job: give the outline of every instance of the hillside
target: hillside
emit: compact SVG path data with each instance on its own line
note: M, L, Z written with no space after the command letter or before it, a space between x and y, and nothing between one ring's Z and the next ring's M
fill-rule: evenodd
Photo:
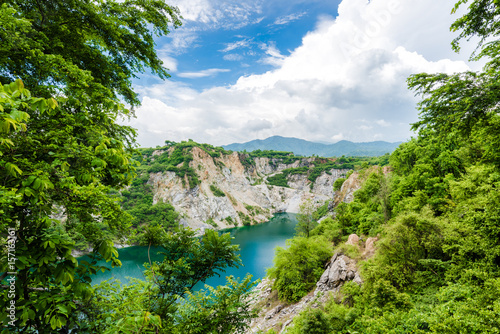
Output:
M297 155L308 156L315 155L325 157L356 156L380 156L393 151L401 142L392 143L381 141L361 143L356 143L344 140L338 142L334 144L325 144L312 142L301 139L295 138L277 136L273 136L263 140L254 140L244 143L235 143L221 146L226 149L240 152L245 151L249 152L257 150L264 150L287 151L292 152Z

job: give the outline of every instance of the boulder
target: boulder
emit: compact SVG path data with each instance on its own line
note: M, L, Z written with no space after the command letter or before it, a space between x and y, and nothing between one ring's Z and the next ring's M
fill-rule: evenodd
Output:
M346 243L348 245L358 246L358 245L360 238L355 234L350 234Z
M327 266L325 271L317 283L317 287L316 292L323 291L328 291L340 288L345 282L353 280L360 285L362 281L356 266L356 261L341 253L336 253L332 258Z
M365 245L365 249L363 253L363 257L366 258L368 258L374 255L376 249L375 246L375 242L379 240L378 239L377 237L371 237L367 239Z

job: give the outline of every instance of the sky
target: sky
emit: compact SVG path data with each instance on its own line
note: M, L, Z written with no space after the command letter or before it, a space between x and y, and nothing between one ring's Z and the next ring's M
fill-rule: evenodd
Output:
M419 97L407 88L406 78L413 73L453 73L468 70L480 70L480 64L468 62L475 43L463 44L461 54L454 53L449 45L458 32L450 32L449 26L461 14L450 15L456 0L254 0L170 0L169 4L180 8L183 26L156 40L158 54L172 77L164 81L145 72L133 81L133 87L140 95L142 105L135 110L136 117L124 123L137 128L140 147L154 147L168 141L192 140L217 145L261 139L276 135L326 143L348 140L355 142L384 141L404 141L415 135L410 129L410 124L418 120L417 104Z

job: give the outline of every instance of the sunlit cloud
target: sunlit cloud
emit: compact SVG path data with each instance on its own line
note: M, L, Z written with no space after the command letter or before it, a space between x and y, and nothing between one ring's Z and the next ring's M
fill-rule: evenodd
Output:
M228 72L231 70L227 69L222 69L214 68L212 69L208 69L195 72L186 72L178 73L177 76L184 78L188 78L192 79L197 78L209 77L219 74L217 73Z

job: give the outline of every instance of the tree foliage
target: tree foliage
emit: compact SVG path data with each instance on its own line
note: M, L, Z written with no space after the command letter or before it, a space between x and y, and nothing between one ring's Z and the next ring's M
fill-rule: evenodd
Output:
M275 279L273 288L277 290L280 299L290 302L296 302L306 295L315 284L320 277L324 270L324 264L329 260L332 255L332 248L330 243L323 237L313 237L309 238L301 237L296 237L287 241L288 248L277 247L274 262L274 266L268 270L268 276Z
M138 73L148 69L161 78L167 78L168 74L155 50L154 36L169 34L170 28L181 25L178 9L158 0L149 1L145 0L110 1L50 0L46 1L28 0L6 0L1 2L0 25L4 28L0 30L0 81L3 85L20 77L35 95L46 97L63 94L67 96L80 95L84 100L101 101L108 99L116 101L119 96L132 105L138 105L139 101L131 86L131 79Z
M313 202L309 199L300 205L299 209L299 213L297 214L297 218L298 222L296 228L296 235L302 236L309 237L311 232L318 224L316 220L314 219L313 215L315 211L315 207Z
M195 238L193 230L181 229L174 233L158 230L152 235L153 239L143 241L147 244L152 242L160 248L165 257L161 262L147 263L146 281L136 280L129 286L121 286L116 282L105 282L95 288L92 299L87 302L84 314L91 333L199 333L228 333L240 332L248 326L247 319L254 317L255 313L251 309L246 295L254 285L249 275L240 281L229 276L227 285L214 288L208 286L196 293L192 292L194 286L203 282L215 275L221 275L227 267L240 265L241 261L237 252L239 246L232 245L229 233L220 235L211 229L200 238Z
M130 236L131 217L120 208L118 190L132 182L135 172L134 145L135 129L117 124L118 119L132 115L124 102L133 107L140 104L130 82L137 74L148 70L164 79L169 76L154 48L154 37L167 34L169 30L180 25L178 9L158 0L92 1L71 0L23 1L0 1L0 194L0 234L4 242L9 228L15 231L16 280L15 285L16 321L12 331L44 333L67 332L95 332L92 328L104 324L102 332L126 332L141 331L150 325L153 332L165 327L163 318L153 311L163 310L162 297L150 299L137 295L135 301L123 309L116 304L110 312L124 316L112 325L106 321L94 323L92 319L102 319L98 314L107 314L101 303L97 308L87 307L96 295L90 283L93 274L102 268L95 263L102 259L120 265L113 243L121 238ZM196 266L189 263L198 247L185 249L193 252L177 259L187 283L194 283L186 277L195 276L193 270L208 276L228 265L236 265L238 261L226 238L210 235L203 254L196 254ZM140 221L149 227L140 237L150 243L168 240L166 231L178 219L166 202L148 209L147 217L154 217L156 221ZM91 247L90 261L79 261L71 255L76 245ZM170 263L154 264L150 266L158 271L157 282L147 292L160 288L162 269L168 272ZM2 282L12 270L8 265L8 255L3 248L0 271ZM5 309L10 300L3 284L0 306ZM144 312L139 305L144 300L156 304ZM112 291L108 291L109 298L119 301ZM7 324L6 313L2 312L2 323ZM226 300L234 295L229 294L218 299ZM87 315L89 309L94 311L94 318ZM210 257L205 253L213 251L214 256Z
M2 136L0 175L2 180L1 189L8 197L2 204L1 232L5 236L8 226L16 231L16 267L17 271L16 290L19 328L27 330L35 328L40 332L50 332L62 327L71 328L78 322L75 310L78 306L77 300L87 298L90 294L90 276L99 269L94 263L78 263L71 253L75 244L69 234L77 231L86 244L93 246L95 256L119 264L112 240L125 234L129 218L121 209L113 196L108 195L111 188L125 184L131 180L132 163L130 156L121 140L126 131L111 122L98 123L90 126L92 113L100 113L103 120L109 119L109 115L94 106L83 107L78 114L68 98L57 102L53 99L33 98L20 79L15 84L3 85L2 118L5 126ZM7 254L2 253L2 277L6 278L7 266ZM61 212L65 215L65 220L54 218ZM2 298L2 307L9 301Z

